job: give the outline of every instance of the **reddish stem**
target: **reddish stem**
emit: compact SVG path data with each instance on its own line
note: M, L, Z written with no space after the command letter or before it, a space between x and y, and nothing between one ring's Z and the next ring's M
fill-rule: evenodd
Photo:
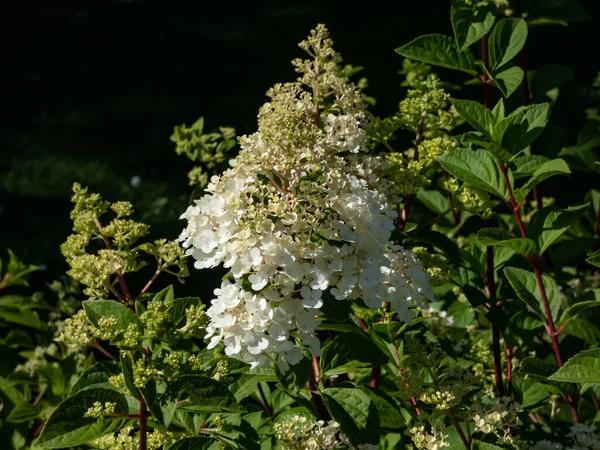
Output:
M542 278L537 258L533 256L527 258L534 272L536 280L542 300L546 317L546 329L552 343L558 367L560 368L564 365L559 342L546 291ZM526 239L528 238L520 213L520 208L515 199L511 183L508 177L508 173L507 168L504 164L499 162L499 166L502 172L509 196L510 205L519 228L522 238ZM567 394L566 399L572 413L575 423L579 423L580 419L577 409L577 400L572 396Z
M600 237L600 203L599 205L596 217L596 221L594 227L594 234L596 237Z
M148 417L148 412L146 402L141 394L139 398L140 402L140 411L138 416L139 418L139 431L140 435L139 442L139 450L147 450L147 445L148 423L147 421Z
M257 384L257 385L259 393L268 416L272 416L273 414L272 408L270 406L268 402L263 389L260 383Z
M136 298L137 299L138 298L145 293L146 293L156 279L160 274L162 271L162 267L159 266L159 267L151 278L140 292Z
M494 368L496 396L501 398L503 395L504 387L502 377L502 366L500 344L500 332L496 325L492 321L491 328L492 326ZM489 310L499 307L497 300L494 265L494 250L491 245L486 248L486 290L489 300ZM491 81L487 75L487 71L489 66L488 43L488 36L484 35L481 40L482 63L484 67L482 78L483 83L484 105L487 109L492 109L492 94ZM492 219L488 219L487 226L491 229L494 225Z
M510 397L512 396L512 364L513 354L511 349L506 347L505 352L507 360L507 396Z
M105 355L106 356L113 361L118 362L119 360L119 358L118 358L109 352L105 349L97 342L92 346L95 348Z
M471 445L469 441L463 431L454 412L451 409L449 414L452 422L458 433L466 449L469 450L471 449Z
M380 385L381 367L373 367L372 370L371 374L370 387L378 389Z

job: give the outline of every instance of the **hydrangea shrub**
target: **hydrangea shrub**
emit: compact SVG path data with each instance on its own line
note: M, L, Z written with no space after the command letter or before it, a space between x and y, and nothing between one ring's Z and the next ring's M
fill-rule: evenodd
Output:
M74 299L78 291L55 288L60 300L45 327L38 319L39 300L0 296L0 321L41 330L38 346L15 330L2 337L3 348L30 347L14 375L2 378L2 426L11 432L10 448L89 448L127 450L247 449L352 450L431 449L600 449L600 357L599 300L600 192L595 189L563 206L543 192L579 172L599 172L600 129L597 110L590 110L576 145L551 153L544 144L563 81L545 79L541 89L525 64L523 51L530 26L580 17L576 2L525 2L521 10L505 1L452 1L450 14L454 36L425 35L395 50L403 56L406 96L391 117L375 117L368 109L373 100L363 93L367 82L352 83L353 67L343 65L325 26L319 24L300 45L308 59L294 59L297 81L274 85L259 112L257 132L235 139L232 128L203 134L204 120L174 129L177 152L200 164L190 174L194 200L182 215L184 229L176 240L147 240L148 226L135 220L130 203L106 201L79 185L74 186L73 233L60 248L70 267L69 276L84 286L81 308ZM209 299L176 296L173 285L154 293L157 277L200 277L201 271L218 267L227 271ZM12 257L0 281L0 291L24 282L30 270ZM481 98L463 99L466 89L443 82L435 71L457 70Z

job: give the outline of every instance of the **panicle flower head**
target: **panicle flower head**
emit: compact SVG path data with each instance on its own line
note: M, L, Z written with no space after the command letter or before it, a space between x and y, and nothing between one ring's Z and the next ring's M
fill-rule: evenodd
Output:
M188 223L179 238L198 270L222 265L230 270L231 279L223 281L206 313L210 321L206 328L210 349L223 341L226 354L255 366L267 366L270 354L276 354L279 367L284 371L302 359L302 352L294 343L299 342L314 355L321 355L320 342L315 333L322 303L361 299L371 308L380 308L386 300L408 321L415 315L408 308L431 296L428 277L412 253L390 242L396 215L389 198L395 194L394 185L382 176L387 161L366 152L366 114L361 92L339 73L339 56L332 48L325 27L319 26L301 46L312 59L293 61L301 77L295 82L277 85L267 93L271 100L260 109L257 133L240 138L241 150L232 168L212 178L203 197L195 202L182 216Z

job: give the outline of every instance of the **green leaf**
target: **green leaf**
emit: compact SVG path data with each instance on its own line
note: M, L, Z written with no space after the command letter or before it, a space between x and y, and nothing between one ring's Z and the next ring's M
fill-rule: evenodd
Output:
M381 390L365 386L359 387L370 397L377 409L381 427L389 429L398 429L404 426L405 422L398 406L392 397Z
M449 199L439 191L435 190L431 190L419 189L416 194L417 199L427 207L427 208L436 213L439 214L447 210L450 206Z
M72 388L70 394L71 396L80 391L97 388L112 389L117 389L109 383L109 378L112 376L118 375L120 372L119 364L115 362L103 361L93 365L82 374Z
M186 310L192 306L197 306L203 303L202 302L201 299L196 297L188 297L184 298L180 298L174 299L170 302L170 305L167 311L167 315L170 319L174 326L178 328L185 325L186 314Z
M474 439L471 446L471 450L503 450L502 447L497 446L489 443L484 442Z
M516 180L521 178L530 177L543 165L550 160L544 156L538 155L524 155L516 158L511 162L512 170L514 179Z
M323 347L323 351L321 362L324 373L328 376L337 375L351 372L359 368L379 366L385 365L389 361L386 355L381 351L377 345L368 338L366 334L349 333L345 333L337 336Z
M573 146L571 147L566 147L561 149L557 156L561 157L566 161L570 168L581 171L588 172L597 172L599 168L595 165L600 161L600 158L593 148L587 148L584 146Z
M490 66L493 72L512 60L520 51L523 47L526 41L528 32L525 20L520 19L504 19L498 22L494 28L489 38L488 46Z
M537 253L537 245L531 239L515 238L508 233L507 231L495 228L484 228L477 233L477 238L480 244L484 246L496 246L508 248L524 256L529 256Z
M531 274L525 270L508 267L504 269L504 274L520 300L521 300L532 309L532 310L542 321L546 321L545 315L542 311L536 298L532 293L533 289L537 289L537 285L532 285L531 282ZM532 280L535 284L535 279Z
M521 374L525 374L534 376L540 378L545 379L554 373L556 369L551 365L537 358L533 357L527 357L522 360L518 370Z
M96 327L98 327L98 322L100 318L105 317L109 318L112 317L116 318L117 322L114 327L119 330L125 331L130 323L134 323L141 328L141 323L136 315L126 306L116 301L108 300L87 300L82 302L86 314L91 323Z
M193 437L180 440L171 445L165 447L165 450L208 450L210 446L216 442L212 439L201 437Z
M36 445L43 448L66 448L85 444L94 439L119 430L124 423L123 419L116 419L106 418L101 422L94 418L84 417L88 409L97 401L101 403L112 402L116 403L115 412L128 413L127 401L123 395L114 390L96 388L81 391L69 397L60 403L49 418L38 439Z
M600 267L600 250L597 250L597 251L590 253L586 259L586 262L597 267Z
M542 274L541 277L544 286L553 320L556 321L559 313L562 302L562 295L558 286L552 277ZM507 268L504 270L506 275L507 269L513 273L526 288L530 294L532 293L538 304L541 311L545 311L543 302L539 287L534 273L522 269L514 268Z
M328 319L337 322L345 322L350 314L351 308L350 302L337 300L328 291L323 292L323 304L321 310Z
M41 413L40 409L36 406L29 403L21 403L16 405L10 412L6 418L6 421L10 423L21 423L30 421L35 419L39 417Z
M592 308L596 308L600 307L600 300L590 300L588 301L582 301L574 304L568 307L562 314L559 321L559 324L562 325L566 324L569 320L578 314ZM600 290L596 290L598 295L600 294ZM595 296L598 298L600 295Z
M564 366L559 369L556 373L549 377L550 380L562 382L579 383L600 383L600 349L596 348L579 353L567 361Z
M177 378L169 383L163 395L163 399L170 399L179 402L178 408L184 410L196 412L218 413L229 412L239 412L243 409L234 396L224 384L205 376L199 375L185 375Z
M508 201L508 192L503 177L496 160L492 154L485 150L472 151L464 149L460 149L441 156L437 158L444 169L462 181L468 184L504 199ZM509 170L509 180L512 178Z
M545 252L569 227L579 220L581 216L585 213L588 204L583 205L577 205L571 206L564 210L560 210L552 206L542 208L535 212L527 226L527 231L530 238L537 242L541 254Z
M489 32L495 22L496 12L496 5L492 2L484 2L473 5L463 0L456 0L452 2L451 13L451 19L457 46L460 51L464 50L474 43L478 41Z
M261 374L255 375L251 374L247 374L241 376L234 384L231 389L234 393L235 398L239 402L245 398L257 392L257 387L258 383L263 382L277 382L278 378L273 374Z
M520 403L522 408L530 408L546 402L550 394L549 389L543 384L539 382L526 383L527 387L523 389L523 397Z
M526 182L524 186L514 191L517 200L521 200L538 184L544 180L553 176L563 174L571 174L570 170L566 162L561 159L554 159L545 163L535 171L532 177Z
M452 104L463 119L482 134L488 140L492 141L492 132L495 126L497 119L491 111L479 102L469 100L455 99L450 99Z
M504 119L496 124L493 131L493 136L492 140L503 148L512 155L517 155L531 144L539 135L545 127L549 117L550 111L550 106L547 102L520 107Z
M558 88L572 80L573 76L573 69L559 64L549 64L534 70L530 78L530 89L533 103L548 101L548 98L555 102Z
M460 52L457 47L454 39L448 36L436 34L432 34L419 37L405 45L396 49L396 53L410 59L446 68L462 71L474 76L478 73L478 68L472 53L468 50Z
M328 388L323 391L323 399L331 415L335 421L339 423L340 429L350 440L353 445L357 446L363 443L369 443L374 444L379 443L380 426L378 414L376 407L369 395L360 389L348 388Z
M492 79L495 84L500 90L505 97L509 97L521 84L523 80L524 74L523 70L517 66L512 66L494 75Z
M521 330L525 330L529 331L538 329L543 327L544 323L534 314L526 310L521 310L516 313L510 320L513 325Z
M600 343L600 329L595 325L589 321L578 317L574 317L565 324L563 333L578 338L591 345L596 345Z

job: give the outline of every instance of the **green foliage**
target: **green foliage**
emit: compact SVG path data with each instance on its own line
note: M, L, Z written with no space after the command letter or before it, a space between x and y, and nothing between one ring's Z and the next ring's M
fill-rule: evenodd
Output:
M535 448L539 442L552 441L557 448L599 445L593 429L569 428L575 423L595 423L600 381L600 282L599 273L600 194L594 189L569 198L560 195L561 184L576 182L579 173L598 173L599 115L592 111L574 144L551 151L536 143L554 138L548 124L559 125L565 113L550 114L561 107L558 92L575 75L566 67L550 65L526 73L521 59L531 27L547 23L569 23L586 17L574 0L523 2L520 18L502 1L454 0L449 8L454 37L435 34L418 37L395 51L405 57L402 86L410 88L390 117L373 117L359 108L373 101L363 95L364 81L357 87L345 83L359 68L337 66L341 60L320 25L301 46L312 59L293 62L312 92L280 100L300 84L276 85L258 119L272 135L269 143L295 153L287 138L296 139L311 148L319 137L335 131L327 120L350 106L361 111L347 133L349 160L369 157L342 181L365 181L364 192L384 198L389 209L398 211L389 247L397 245L411 251L402 257L417 257L432 290L427 307L408 303L418 283L386 288L378 305L368 305L369 272L347 282L361 285L364 298L340 295L345 263L367 265L361 250L343 263L333 255L354 246L320 232L321 223L331 219L332 210L311 211L311 246L327 245L332 257L319 262L319 269L333 278L306 293L308 279L292 280L284 256L273 270L291 298L323 303L301 319L314 322L314 336L299 327L302 312L291 311L296 328L270 328L265 337L290 344L284 359L266 355L265 363L251 367L235 353L242 339L254 340L253 325L236 318L237 334L224 346L214 321L224 310L252 316L254 309L236 297L228 306L218 299L177 298L173 286L155 288L169 274L181 281L190 274L180 241L146 240L150 225L130 218L134 210L128 202L107 202L76 183L73 198L73 233L61 248L70 268L69 275L86 287L84 292L60 282L51 285L52 296L28 291L28 281L39 268L20 263L12 253L0 266L0 428L10 439L9 448L90 448L122 450L255 449L352 450L405 448L490 450L504 448ZM314 194L288 188L286 176L301 177L313 161L303 153L289 169L274 160L244 201L273 208L258 220L252 207L245 211L249 234L264 226L278 238L282 219L292 225L310 204L303 195L338 197L335 185ZM189 175L195 199L207 185L209 176L223 172L237 142L233 128L205 134L203 117L190 126L176 126L172 137L177 153L198 164ZM451 98L471 95L471 90L442 82L430 65L457 71L483 90L469 99ZM361 238L381 233L377 210L342 225ZM257 255L269 248L269 242L249 239L245 261L227 261L227 268L250 263L255 279L262 267ZM286 298L267 298L260 283L244 274L241 293L284 309ZM303 110L297 102L310 105L302 127L290 127L288 119ZM205 239L207 254L216 240L229 238L214 234ZM407 299L405 310L390 308L396 298ZM307 175L326 179L330 167ZM352 199L339 202L352 209ZM296 245L296 233L286 245Z

